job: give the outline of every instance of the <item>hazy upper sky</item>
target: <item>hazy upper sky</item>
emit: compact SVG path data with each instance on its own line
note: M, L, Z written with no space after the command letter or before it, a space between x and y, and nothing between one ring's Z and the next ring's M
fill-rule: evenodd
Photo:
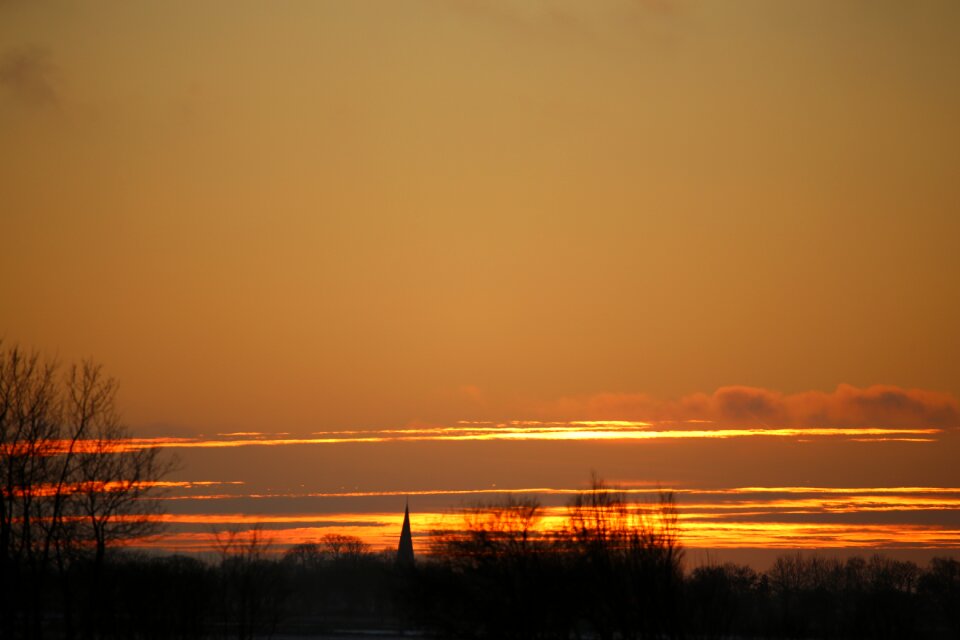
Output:
M960 394L960 63L960 2L709 2L660 0L596 2L36 2L1 0L0 10L0 336L69 359L92 355L121 381L121 406L129 423L143 432L288 431L543 416L606 394L644 394L664 400L738 384L792 393L883 384Z

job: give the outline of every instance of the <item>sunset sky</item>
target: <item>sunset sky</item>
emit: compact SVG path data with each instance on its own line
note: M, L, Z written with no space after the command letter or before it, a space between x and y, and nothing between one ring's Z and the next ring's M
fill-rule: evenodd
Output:
M692 547L960 547L960 195L960 2L627 0L604 2L48 2L0 1L0 338L69 361L92 356L119 380L123 418L145 447L165 441L182 462L170 482L234 483L169 487L167 548L185 548L211 526L275 518L267 526L305 539L324 531L356 532L376 544L394 544L406 495L421 534L434 516L502 489L523 490L558 508L596 472L647 499L658 485L676 490Z

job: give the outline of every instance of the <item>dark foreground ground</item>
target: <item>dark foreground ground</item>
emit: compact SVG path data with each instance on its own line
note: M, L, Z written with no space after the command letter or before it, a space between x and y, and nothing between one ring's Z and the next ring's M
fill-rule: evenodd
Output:
M363 552L336 555L307 548L283 556L233 555L212 563L180 556L113 555L95 576L80 562L61 575L50 573L40 583L24 584L1 603L0 638L57 639L203 640L216 638L298 640L337 640L421 638L659 639L763 638L933 640L960 639L960 560L938 557L925 566L879 556L840 559L785 554L765 573L738 564L714 564L685 569L679 555L661 547L558 549L493 540L479 540L409 566L398 565L393 556Z

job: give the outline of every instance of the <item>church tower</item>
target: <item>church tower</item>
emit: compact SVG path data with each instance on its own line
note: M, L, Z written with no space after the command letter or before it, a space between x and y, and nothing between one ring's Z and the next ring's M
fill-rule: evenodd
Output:
M405 509L405 513L399 543L397 554L397 564L404 566L412 566L414 563L414 554L409 516L409 506L407 502Z

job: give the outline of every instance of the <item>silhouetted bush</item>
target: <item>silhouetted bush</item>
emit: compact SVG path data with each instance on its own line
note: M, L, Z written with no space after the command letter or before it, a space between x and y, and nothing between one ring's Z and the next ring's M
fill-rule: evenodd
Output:
M650 638L675 637L681 634L682 550L677 539L676 514L672 496L664 495L659 505L648 507L628 502L623 494L595 478L590 489L579 494L569 505L567 525L561 530L545 531L538 527L542 509L538 503L507 500L498 504L479 505L464 510L462 528L433 533L434 563L420 569L423 624L452 637L568 637L585 633L603 638Z

